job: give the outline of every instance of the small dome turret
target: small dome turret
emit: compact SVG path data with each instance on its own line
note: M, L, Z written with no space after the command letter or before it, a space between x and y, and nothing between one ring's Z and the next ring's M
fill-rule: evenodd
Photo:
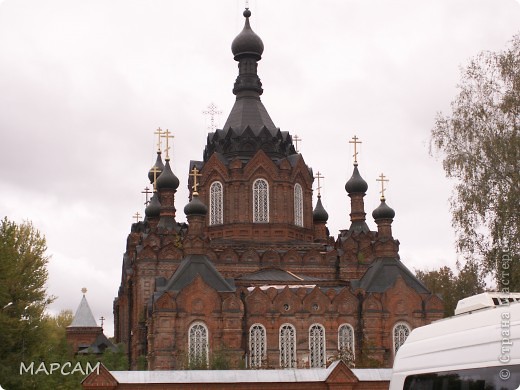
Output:
M207 213L208 209L206 205L199 199L198 193L193 193L192 199L184 208L184 212L186 216L196 215L205 216Z
M172 189L176 190L179 185L179 180L172 171L170 165L169 161L170 160L166 159L166 163L164 168L161 174L157 179L156 185L159 190L166 189Z
M234 56L234 59L238 61L242 57L246 56L250 56L256 59L256 60L260 60L264 49L263 43L261 39L250 27L249 18L251 14L250 10L247 7L243 14L246 19L244 27L242 31L235 38L232 43L231 49Z
M148 173L148 177L149 179L151 184L155 183L154 182L154 175L156 179L157 178L159 177L164 169L164 164L163 164L161 156L161 152L157 152L157 158L155 163L149 171ZM154 171L155 169L155 175L154 172Z
M345 185L345 189L349 194L352 193L364 193L366 192L368 188L368 184L367 183L361 176L358 169L357 164L354 164L354 170L351 178L349 179Z
M372 213L374 220L389 219L393 219L395 216L395 211L387 205L384 197L383 197L380 204Z
M318 195L318 200L315 208L313 212L313 221L316 222L327 222L328 220L329 215L328 214L324 208L321 201L321 195Z
M160 216L160 212L161 206L158 198L158 194L159 193L155 192L150 200L150 201L145 209L145 213L146 217L151 218L158 217Z

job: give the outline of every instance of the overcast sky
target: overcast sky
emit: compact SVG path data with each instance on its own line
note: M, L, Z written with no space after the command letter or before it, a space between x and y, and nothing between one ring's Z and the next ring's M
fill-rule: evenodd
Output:
M83 286L88 288L87 298L96 318L104 315L106 335L113 335L112 303L120 283L122 257L134 212L144 213L142 189L147 185L147 172L155 161L154 131L159 127L175 133L172 167L182 183L176 197L177 221L186 221L182 210L187 201L187 179L189 159L201 159L210 120L202 113L212 101L224 112L216 121L223 126L235 99L231 91L238 71L229 46L243 26L244 1L102 0L0 0L0 215L18 222L29 220L46 235L50 257L48 292L58 298L50 307L52 314L64 309L77 310ZM429 136L437 111L448 113L460 75L460 67L482 50L501 50L520 28L520 2L513 0L319 0L250 0L252 28L264 41L265 51L258 70L265 91L261 98L276 126L304 139L299 148L307 164L324 175L322 201L330 216L328 226L333 235L349 226L350 202L343 186L352 173L352 149L347 140L356 134L362 141L358 168L369 185L365 202L369 227L376 229L370 213L380 203L376 177L383 171L388 177L387 203L397 211L392 230L401 243L401 259L412 270L455 264L456 256L448 203L453 184L444 177L441 160L428 155Z

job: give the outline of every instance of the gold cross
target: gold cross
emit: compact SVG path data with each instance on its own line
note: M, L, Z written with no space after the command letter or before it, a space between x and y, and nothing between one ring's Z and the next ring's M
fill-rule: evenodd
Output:
M194 166L189 176L193 177L193 183L194 183L192 187L193 191L193 195L198 195L198 188L197 177L199 177L203 175L199 173L200 171L196 168L198 167Z
M382 201L385 200L384 192L385 190L384 184L385 182L389 182L389 179L386 179L386 178L383 173L381 173L378 179L375 180L381 182L381 189L380 194L381 192L381 198L380 198Z
M133 217L134 218L135 218L137 223L139 222L141 215L140 216L139 212L136 212Z
M152 171L154 180L153 181L153 189L155 193L157 190L156 184L157 178L157 173L161 171L154 165L152 169L150 170Z
M351 142L349 139L349 143L354 144L354 156L353 154L354 160L354 164L357 165L357 154L358 156L357 148L357 144L361 144L363 142L361 141L357 141L360 139L355 135L354 135Z
M169 139L174 137L171 132L168 129L164 131L162 137L166 139L166 150L165 148L166 155L165 159L169 160L169 150L170 148L169 143Z
M158 148L157 151L159 154L161 151L161 138L163 133L164 133L162 129L160 127L153 133L156 135L158 135L157 148Z
M215 115L219 115L223 113L221 112L223 111L217 110L218 107L212 103L207 107L208 109L204 111L203 110L203 114L211 116L210 117L210 125L208 126L208 130L213 131L215 130L217 126L215 122Z
M298 142L303 140L301 139L303 138L301 138L297 135L296 134L293 138L293 140L295 143L295 149L297 153L299 153L298 146Z
M148 195L154 193L147 187L145 187L144 191L141 191L142 194L145 194L146 200L144 204L146 206L147 206L149 202L149 198ZM155 165L154 168L156 168ZM155 177L154 180L155 182Z
M322 187L321 187L320 183L320 179L324 179L324 175L323 177L319 171L318 171L316 175L317 176L313 176L318 180L318 185L317 189L318 193L318 196L321 196L321 192L320 191Z
M87 293L87 288L83 287L81 290L82 293L85 294Z

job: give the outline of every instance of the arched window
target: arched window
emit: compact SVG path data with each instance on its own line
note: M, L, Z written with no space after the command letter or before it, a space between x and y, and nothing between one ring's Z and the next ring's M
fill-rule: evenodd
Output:
M280 349L280 366L283 368L296 368L296 332L294 326L289 324L285 324L280 327L279 347Z
M260 324L253 324L250 329L249 339L250 359L250 366L253 368L262 368L263 363L266 359L266 330L264 326Z
M403 322L399 322L394 326L393 331L393 337L394 355L396 354L398 350L404 343L409 335L411 330L409 326L407 324Z
M223 187L221 182L215 180L210 186L210 197L209 202L210 206L209 223L211 225L223 224Z
M297 183L294 187L294 222L296 226L304 227L303 220L303 193L301 185Z
M353 360L355 357L354 328L349 324L342 324L338 329L338 349L341 354L345 354L345 356L349 355Z
M253 222L260 223L265 223L269 222L269 193L268 184L266 180L262 179L257 179L253 184Z
M323 326L319 324L313 324L309 329L309 344L310 366L312 368L316 368L325 367L326 363L326 347L325 330Z
M188 339L189 361L190 365L198 367L206 367L209 361L208 356L208 330L205 324L201 322L195 322L190 326L188 334L189 335Z

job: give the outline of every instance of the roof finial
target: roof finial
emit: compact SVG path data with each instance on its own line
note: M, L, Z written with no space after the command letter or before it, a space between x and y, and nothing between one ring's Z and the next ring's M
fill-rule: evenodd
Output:
M208 127L207 127L209 131L215 131L217 127L216 121L215 120L215 116L217 115L221 115L222 111L218 110L218 108L213 102L208 105L207 110L206 110L202 112L204 115L208 115L210 118L210 123Z
M158 135L157 148L157 153L161 154L161 142L162 134L164 133L162 129L160 127L153 133L157 135Z
M149 200L149 195L154 193L147 187L145 187L143 191L140 192L143 194L145 194L146 199L144 205L146 206L148 205L150 201Z
M157 191L157 187L156 183L157 181L158 173L159 173L163 172L156 167L158 166L153 166L155 167L152 167L151 171L153 175L153 191L155 192Z
M323 177L319 171L318 171L316 175L317 176L313 176L318 180L318 185L317 189L318 193L318 197L321 197L321 188L322 188L320 183L320 179L324 179L324 175Z
M358 165L357 158L358 153L357 150L357 144L361 144L362 142L363 141L358 141L359 139L355 134L349 142L350 144L354 144L354 155L353 153L354 161L354 165Z
M87 292L87 288L83 287L81 290L81 291L83 294L84 296Z
M297 134L293 137L293 141L295 142L295 150L298 154L299 153L298 146L298 142L301 142L302 141L302 137L301 139Z
M193 177L193 185L192 187L193 191L193 195L198 196L198 188L199 184L197 182L197 178L203 175L199 173L200 171L196 168L198 167L194 166L189 176Z
M166 146L165 150L166 154L165 160L170 160L169 155L169 151L170 147L169 143L169 139L174 137L171 132L167 129L163 132L163 133L162 137L166 139Z
M382 173L381 173L378 179L375 180L381 182L381 192L380 190L381 195L380 200L383 201L385 200L385 196L384 195L385 189L384 185L385 182L389 182L389 179L386 179L385 175Z

